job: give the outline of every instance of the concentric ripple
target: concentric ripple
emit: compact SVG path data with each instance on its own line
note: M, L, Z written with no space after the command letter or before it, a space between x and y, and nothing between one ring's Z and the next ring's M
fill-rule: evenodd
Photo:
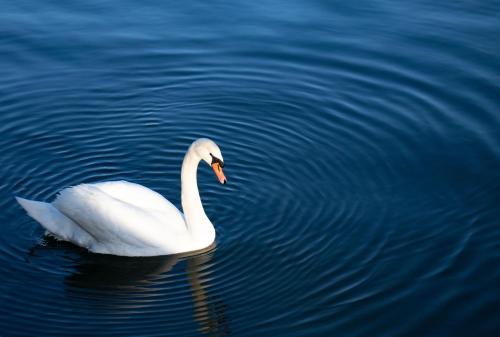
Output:
M498 315L500 304L500 230L498 225L500 193L500 121L498 107L500 68L496 39L500 26L491 16L499 10L494 4L437 5L418 1L408 6L379 1L354 6L350 2L300 1L268 3L175 4L89 1L86 5L35 3L6 5L0 16L3 74L0 78L0 207L0 274L0 336L79 336L98 335L121 336L427 336L491 336L499 334ZM198 178L204 206L217 231L217 245L203 254L146 258L126 258L97 255L53 239L16 204L14 195L50 201L61 188L84 182L125 179L151 187L180 207L180 165L186 149L197 137L211 137L222 147L229 185L219 186L208 168L201 164Z

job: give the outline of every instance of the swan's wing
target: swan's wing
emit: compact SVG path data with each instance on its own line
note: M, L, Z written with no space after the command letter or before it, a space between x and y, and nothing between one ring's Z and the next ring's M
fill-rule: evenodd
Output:
M42 225L46 230L62 240L69 241L77 245L88 248L95 241L90 234L81 228L74 222L63 214L56 208L52 204L48 203L24 199L25 198L16 197L16 199L22 207L26 210L28 214Z
M186 244L187 234L185 226L180 230L179 224L171 225L172 219L164 218L171 213L174 217L173 221L179 217L172 212L161 212L150 209L144 209L116 198L104 192L97 185L83 184L65 189L59 194L53 204L59 211L76 223L93 237L101 248L96 248L92 250L97 251L123 255L127 255L125 250L135 248L139 249L144 248L152 249L160 247L174 251Z
M136 206L142 209L153 209L162 212L171 212L173 216L179 217L179 220L184 220L181 212L170 202L160 194L152 190L141 185L124 181L111 181L92 184L88 184L98 188L102 191L115 198Z
M160 194L152 190L141 185L124 181L110 181L108 182L104 182L92 184L88 184L88 186L96 187L103 192L116 199L135 206L151 214L155 214L173 230L180 232L184 231L186 228L185 219L182 213L170 202Z

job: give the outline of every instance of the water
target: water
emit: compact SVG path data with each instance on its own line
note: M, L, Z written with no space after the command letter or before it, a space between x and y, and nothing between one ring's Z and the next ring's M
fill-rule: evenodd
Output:
M57 1L3 1L0 16L0 264L0 336L98 336L500 336L500 115L498 110L500 93L500 4L494 1L442 3L431 2L345 1L182 2L113 0L72 3ZM219 185L208 167L199 167L199 183L205 210L217 228L217 245L210 251L199 255L132 259L92 254L71 245L51 240L14 200L13 195L50 201L61 188L84 182L124 179L152 187L180 207L180 163L189 144L199 136L211 137L219 144L225 157L228 185Z

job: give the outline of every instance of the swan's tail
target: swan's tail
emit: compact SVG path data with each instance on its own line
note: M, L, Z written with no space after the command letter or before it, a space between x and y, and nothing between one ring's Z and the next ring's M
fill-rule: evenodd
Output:
M29 216L30 216L38 222L48 231L60 239L69 241L84 247L89 247L94 240L90 235L69 218L62 213L50 203L36 201L24 199L25 198L16 197L16 199L21 206L25 209Z

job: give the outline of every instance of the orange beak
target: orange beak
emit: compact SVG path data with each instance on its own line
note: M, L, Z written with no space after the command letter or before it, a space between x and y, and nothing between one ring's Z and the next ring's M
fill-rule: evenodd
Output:
M221 166L220 163L216 162L212 164L211 165L213 170L218 179L221 184L226 184L227 180L224 174Z

